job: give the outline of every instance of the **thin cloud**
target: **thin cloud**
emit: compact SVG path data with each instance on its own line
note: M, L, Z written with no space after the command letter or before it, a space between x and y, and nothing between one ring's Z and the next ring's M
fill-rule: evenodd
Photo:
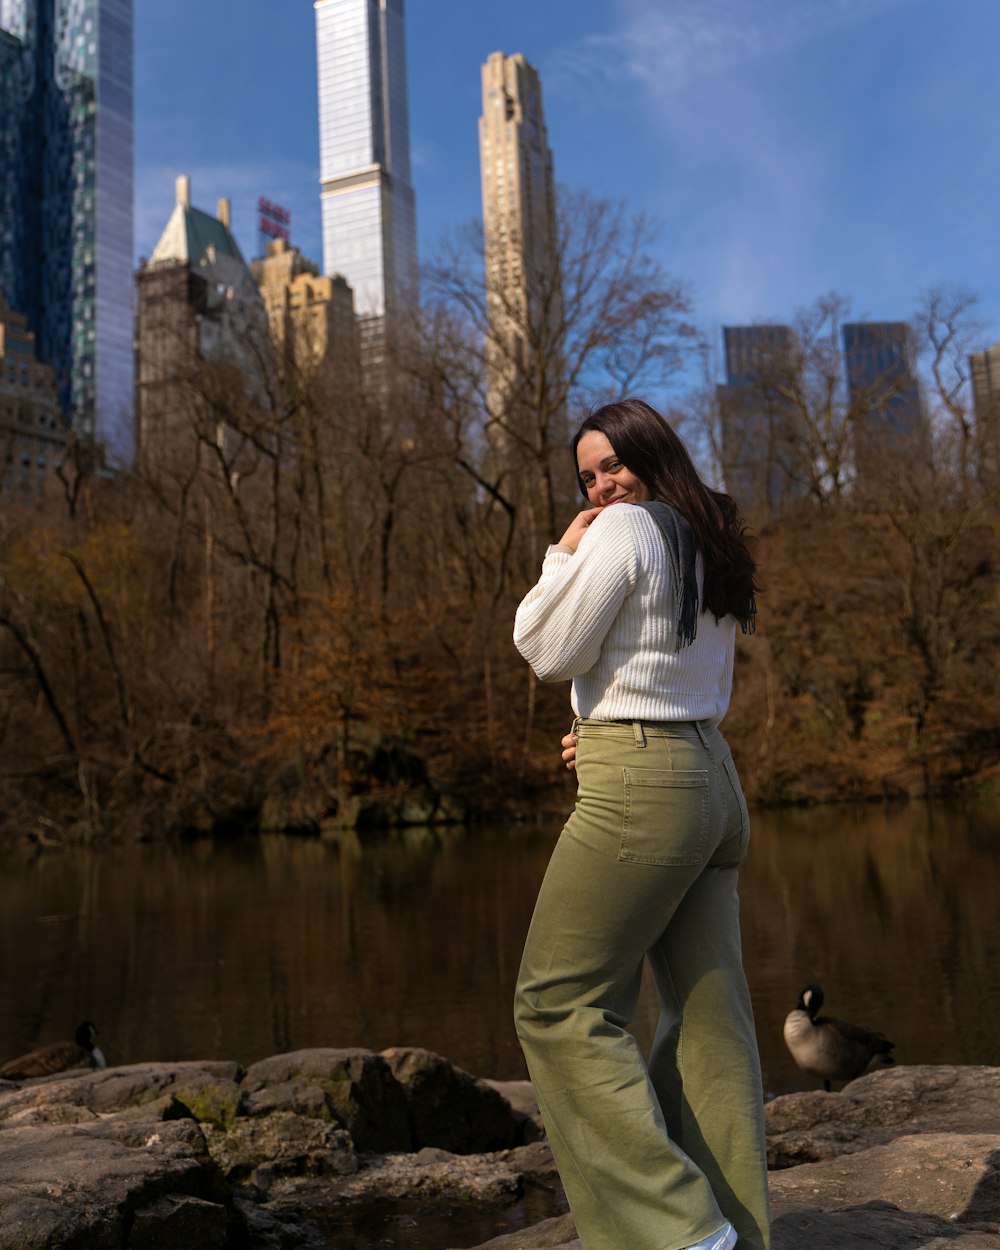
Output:
M698 79L711 76L728 67L805 44L835 30L868 21L892 9L911 4L915 0L672 0L668 6L660 0L623 0L624 22L619 30L609 34L588 36L555 52L546 68L547 87L566 94L586 83L591 90L596 78L612 84L632 81L656 96L677 94Z

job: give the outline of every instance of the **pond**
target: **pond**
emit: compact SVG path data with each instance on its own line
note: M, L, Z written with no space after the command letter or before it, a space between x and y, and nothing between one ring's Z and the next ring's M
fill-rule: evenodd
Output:
M7 862L0 884L0 933L4 970L0 991L0 1059L71 1034L78 1020L93 1019L110 1064L222 1057L247 1064L266 1055L306 1047L415 1045L437 1050L476 1075L515 1079L526 1075L510 1018L512 989L534 900L558 828L416 829L374 840L270 837L125 847L103 852L79 848ZM1000 807L915 804L755 812L750 857L741 875L744 953L755 1009L766 1089L770 1094L817 1086L793 1065L782 1041L782 1023L805 983L822 984L828 1011L886 1032L901 1063L1000 1064ZM655 1020L654 996L645 986L634 1028L647 1043ZM355 1229L329 1241L330 1248L379 1243ZM426 1245L477 1244L471 1230L463 1241L426 1241ZM478 1240L498 1233L495 1219Z
M109 1063L229 1057L243 1063L298 1047L418 1045L438 1051L478 1075L512 1079L525 1075L509 1009L524 933L557 828L418 830L363 845L352 837L330 840L275 837L127 847L101 853L79 848L7 864L0 883L0 940L5 959L0 994L0 1058L71 1034L79 1019L93 1018ZM782 1021L806 982L824 986L828 1011L887 1032L902 1063L1000 1063L1000 809L911 803L900 807L848 807L755 813L751 854L741 878L745 961L755 1006L766 1088L777 1093L812 1084L792 1064L781 1039ZM634 1027L641 1038L649 1038L655 1008L647 986Z

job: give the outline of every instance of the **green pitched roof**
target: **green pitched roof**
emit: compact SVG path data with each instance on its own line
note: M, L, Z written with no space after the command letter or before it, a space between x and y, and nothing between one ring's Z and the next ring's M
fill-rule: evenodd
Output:
M210 247L214 248L216 254L226 254L246 265L233 234L220 220L197 208L177 204L159 241L150 258L150 262L183 261L195 267Z

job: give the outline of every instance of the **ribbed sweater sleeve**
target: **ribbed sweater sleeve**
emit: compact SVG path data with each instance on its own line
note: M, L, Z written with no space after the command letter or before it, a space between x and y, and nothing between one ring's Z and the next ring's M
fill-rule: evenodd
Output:
M597 663L605 637L626 599L635 587L639 566L629 524L620 505L603 511L586 530L575 555L553 550L544 559L540 580L523 600L515 616L514 642L541 681L567 680L588 671Z
M571 703L577 715L604 720L721 720L728 706L732 684L736 620L730 615L717 622L711 612L700 613L695 641L678 649L673 619L675 610L671 563L657 522L643 509L620 503L597 515L574 553L551 548L543 563L540 579L521 603L515 618L514 642L541 681L573 680ZM703 582L699 560L699 589Z

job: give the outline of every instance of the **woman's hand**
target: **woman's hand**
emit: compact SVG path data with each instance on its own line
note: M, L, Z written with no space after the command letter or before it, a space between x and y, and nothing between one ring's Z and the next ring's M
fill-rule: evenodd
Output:
M563 748L562 754L562 758L565 763L566 768L571 770L575 769L576 765L577 743L578 739L576 733L570 732L561 739L561 744Z
M596 507L585 509L578 513L561 538L558 545L569 547L575 552L586 530L603 509Z

